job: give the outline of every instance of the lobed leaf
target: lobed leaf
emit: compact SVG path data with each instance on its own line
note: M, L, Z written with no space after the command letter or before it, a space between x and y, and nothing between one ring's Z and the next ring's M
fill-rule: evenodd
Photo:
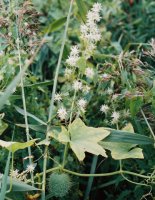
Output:
M100 143L102 146L102 147L111 151L111 154L114 159L118 160L130 158L137 158L141 159L144 158L142 151L142 149L137 147L136 148L136 144L129 144L128 142L128 144L121 142L123 143L113 142L108 142L104 141ZM130 132L131 136L133 134L134 136L134 130L131 124L130 123L124 128L122 129L125 131L126 131Z

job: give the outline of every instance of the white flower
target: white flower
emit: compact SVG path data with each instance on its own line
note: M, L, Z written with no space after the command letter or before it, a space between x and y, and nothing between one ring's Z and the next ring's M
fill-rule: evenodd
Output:
M80 26L80 30L83 35L87 35L87 33L89 30L88 26L84 24Z
M81 110L85 110L85 109L87 102L85 99L81 98L82 99L78 100L77 104Z
M112 97L112 100L116 100L117 99L119 95L118 94L114 94Z
M101 105L100 110L102 112L106 114L109 110L110 109L109 106L104 104L105 105Z
M119 112L114 111L111 116L113 118L111 123L114 124L118 123L118 121L120 117L120 116Z
M60 102L62 99L62 98L61 94L57 94L59 93L55 94L54 99L54 101L56 101Z
M108 74L104 73L103 75L102 73L102 78L108 78L110 76Z
M66 68L65 71L65 77L69 78L72 73L72 69Z
M92 23L97 22L99 22L101 18L98 12L88 11L87 16L87 24L92 25ZM95 25L95 24L94 23L94 25Z
M86 67L85 73L86 77L91 78L93 78L94 74L94 70L92 68L88 67L87 69Z
M91 88L87 85L83 87L83 91L85 94L89 93L89 92Z
M65 108L63 107L62 107L58 109L57 113L59 118L62 120L66 119L67 115L67 112Z
M66 61L67 64L72 67L75 67L77 62L79 58L78 56L69 56L67 60Z
M108 88L106 92L108 93L106 94L110 94L109 95L113 93L113 90L110 88Z
M17 179L19 174L19 170L17 169L15 170L10 170L10 175L12 178L16 178Z
M123 113L124 117L126 118L130 116L130 111L128 110L124 110Z
M92 10L92 11L96 12L100 12L102 8L102 5L99 3L94 3Z
M82 90L82 82L76 80L76 81L73 82L73 86L74 90L79 91L77 90Z
M71 51L70 55L75 56L79 56L79 49L77 45L71 47Z
M71 49L70 56L69 54L67 61L66 59L66 63L70 66L75 67L77 62L79 58L79 50L78 46L72 46Z
M36 164L30 164L28 165L27 166L26 171L29 172L33 172L36 166Z

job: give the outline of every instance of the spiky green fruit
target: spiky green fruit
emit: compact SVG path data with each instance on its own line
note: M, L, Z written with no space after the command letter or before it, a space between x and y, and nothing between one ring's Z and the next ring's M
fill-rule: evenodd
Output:
M71 184L71 179L69 175L64 173L52 173L49 178L49 191L52 196L59 197L64 197L69 191L71 187L72 183Z

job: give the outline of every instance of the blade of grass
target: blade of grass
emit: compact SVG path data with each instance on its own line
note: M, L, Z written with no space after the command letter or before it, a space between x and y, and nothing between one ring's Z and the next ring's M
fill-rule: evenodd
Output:
M34 115L26 111L27 117L31 117L32 118L36 121L43 125L48 125L46 123ZM23 115L25 115L25 114L24 110L18 107L19 106L14 106L17 112Z
M5 198L6 193L7 189L7 181L9 170L10 161L11 157L11 153L9 150L9 152L6 165L5 168L5 172L2 178L2 186L0 194L0 200L4 200Z
M89 199L89 195L93 184L94 177L89 177L86 190L84 198L84 200L88 200ZM98 156L94 155L96 156L93 156L93 158L91 166L90 174L94 174L96 170L97 160L98 160Z

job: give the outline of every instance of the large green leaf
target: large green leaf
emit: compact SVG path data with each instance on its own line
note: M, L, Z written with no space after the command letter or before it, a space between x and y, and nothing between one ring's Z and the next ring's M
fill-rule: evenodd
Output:
M62 131L61 132L58 136L58 140L61 142L65 142L63 143L69 142L71 148L76 155L80 162L81 161L85 158L85 152L88 152L96 155L100 155L99 154L105 157L107 157L105 151L98 143L98 142L102 140L110 134L110 131L108 131L103 128L98 128L88 127L84 124L82 120L78 118L73 121L72 124L69 125L68 130L64 127L62 127Z
M7 142L3 140L0 140L0 146L4 147L5 148L13 153L20 149L23 149L33 145L37 139L32 139L34 140L31 140L27 142L22 143L18 142Z
M111 154L114 159L118 160L130 158L140 158L140 159L144 158L143 156L142 149L135 146L137 145L133 144L122 143L114 142L109 142L103 141L100 143L102 146L102 147L111 151ZM134 132L133 128L131 124L129 124L122 130L127 131L129 131L131 135L135 133Z

